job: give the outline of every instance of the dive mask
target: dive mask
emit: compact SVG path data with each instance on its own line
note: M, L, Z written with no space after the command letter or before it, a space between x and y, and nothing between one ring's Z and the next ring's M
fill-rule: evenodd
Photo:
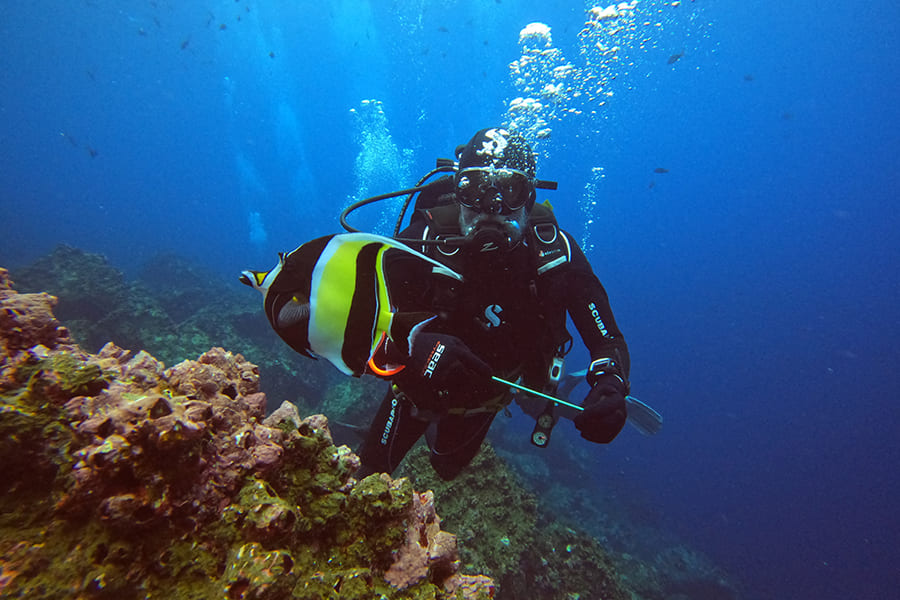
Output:
M535 194L535 180L523 171L505 168L479 168L461 169L456 176L456 200L464 207L486 214L508 214L522 208L530 209L534 202Z

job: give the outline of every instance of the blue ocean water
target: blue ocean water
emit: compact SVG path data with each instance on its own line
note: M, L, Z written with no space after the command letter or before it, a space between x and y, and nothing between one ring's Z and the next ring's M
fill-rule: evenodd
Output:
M270 267L276 252L338 229L337 213L352 200L408 186L477 130L516 117L535 136L540 176L560 181L559 191L546 193L563 225L583 241L631 347L633 392L665 414L665 430L651 439L628 430L609 448L592 453L598 478L586 485L638 494L671 529L714 558L746 586L748 598L890 598L900 586L898 494L900 359L898 192L900 188L900 7L882 0L856 5L826 0L783 3L640 0L601 20L603 4L541 0L277 1L222 0L199 3L93 0L63 3L40 0L4 5L0 26L0 208L0 265L25 265L62 242L103 254L128 273L162 250L173 250L230 279L244 267ZM394 212L372 209L355 217L358 225L388 233ZM539 98L541 109L509 112L515 98Z

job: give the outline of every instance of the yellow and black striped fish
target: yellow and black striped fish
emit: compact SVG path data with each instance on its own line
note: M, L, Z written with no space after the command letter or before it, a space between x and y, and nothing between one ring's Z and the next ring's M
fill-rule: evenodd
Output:
M429 313L398 313L392 307L390 286L384 271L385 253L402 252L433 264L445 275L461 280L461 276L440 263L390 238L366 233L350 233L326 236L307 242L289 253L279 255L279 263L268 272L243 271L240 281L263 293L265 313L271 325L283 340L296 351L308 357L323 356L345 374L357 376L370 372L380 375L389 375L396 371L380 370L371 360L384 339L388 338L408 349L408 337L413 329L434 316Z

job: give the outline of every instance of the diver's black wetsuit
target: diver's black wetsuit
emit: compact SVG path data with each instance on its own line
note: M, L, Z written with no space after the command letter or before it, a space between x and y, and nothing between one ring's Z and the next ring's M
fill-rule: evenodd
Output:
M438 318L428 324L426 330L456 336L493 369L493 374L541 390L547 380L551 360L570 339L566 330L567 311L593 359L612 358L619 366L626 381L629 370L628 349L614 319L606 293L574 239L560 229L553 245L536 238L530 220L526 242L500 257L469 256L462 250L450 256L435 247L416 247L464 276L463 283L435 272L431 265L402 256L384 266L393 291L392 302L399 311L428 311L438 313ZM453 479L475 456L497 411L510 402L510 392L498 386L499 397L481 409L454 410L450 407L436 405L436 399L409 397L395 386L384 399L360 452L363 465L361 473L392 472L415 442L427 431L433 467L443 479ZM434 235L426 210L401 234L402 238L424 239ZM564 253L566 258L551 265L543 256L557 256ZM547 215L548 210L538 206L536 213Z

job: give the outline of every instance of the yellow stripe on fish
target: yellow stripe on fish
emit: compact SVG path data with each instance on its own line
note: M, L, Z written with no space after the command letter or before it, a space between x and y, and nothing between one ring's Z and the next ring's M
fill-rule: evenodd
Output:
M423 261L423 273L431 271L431 267L439 267L442 275L461 280L461 276L449 270L442 264L390 238L365 233L351 233L315 239L282 256L278 266L265 274L246 270L240 280L263 293L266 314L275 331L294 349L307 356L321 355L344 373L359 376L366 372L366 365L384 336L405 347L409 330L432 315L428 313L396 313L391 302L390 283L385 272L385 261L389 252L401 252L408 258Z

